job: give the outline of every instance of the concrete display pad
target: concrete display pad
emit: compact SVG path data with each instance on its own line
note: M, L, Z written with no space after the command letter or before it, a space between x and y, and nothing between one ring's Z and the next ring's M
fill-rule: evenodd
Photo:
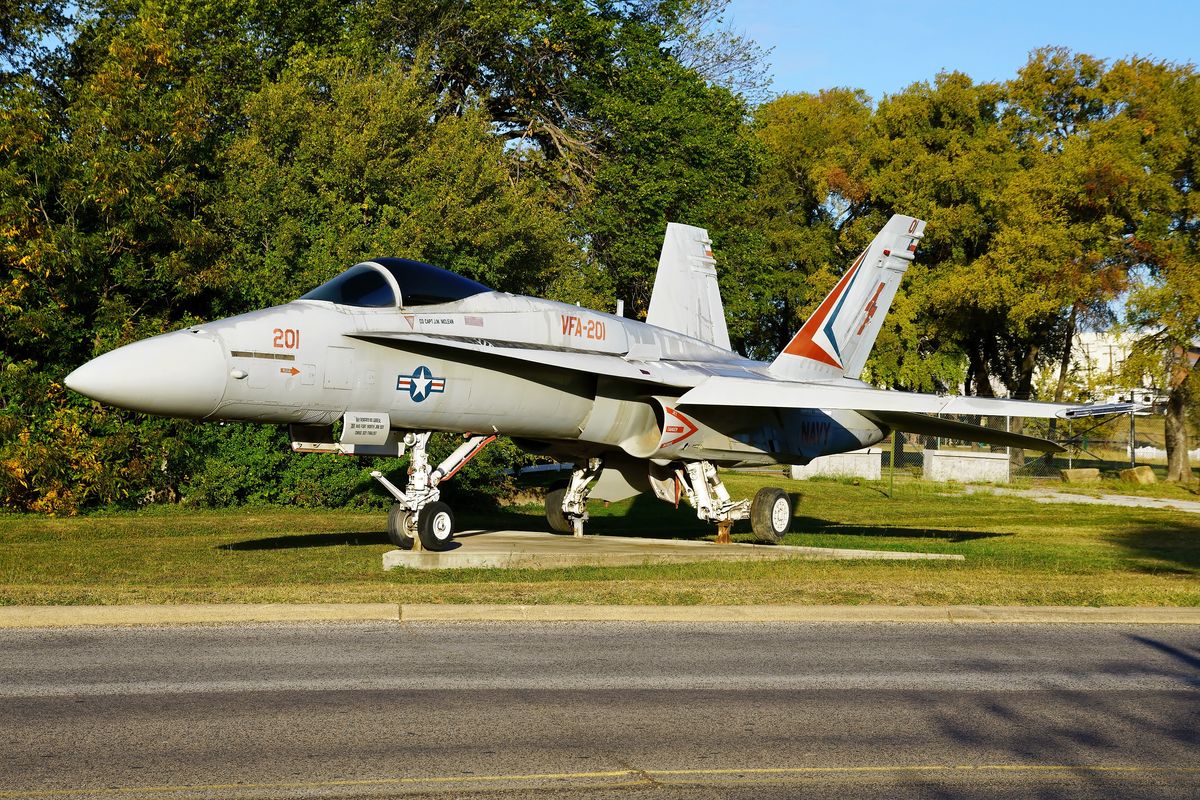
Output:
M745 561L779 559L910 559L964 560L962 555L734 543L724 546L705 541L671 540L589 535L582 538L547 533L506 531L468 531L456 535L452 549L440 552L389 551L383 555L383 569L388 570L399 567L428 570L470 568L559 568L577 566L618 566L709 561Z

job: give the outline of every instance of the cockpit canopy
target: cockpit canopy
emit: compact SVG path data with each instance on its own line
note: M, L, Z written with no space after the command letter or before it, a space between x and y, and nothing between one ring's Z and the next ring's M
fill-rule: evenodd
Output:
M384 257L357 264L334 278L302 296L301 300L317 300L352 306L372 308L390 308L435 305L455 301L484 292L492 291L489 287L433 265L407 259Z

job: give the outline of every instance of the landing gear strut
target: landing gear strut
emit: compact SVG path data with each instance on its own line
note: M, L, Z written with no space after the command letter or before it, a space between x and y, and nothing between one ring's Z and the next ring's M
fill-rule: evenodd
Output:
M494 439L494 435L471 435L446 459L434 469L430 468L426 448L433 432L409 432L403 438L404 445L411 449L409 479L403 492L377 470L372 475L396 500L389 512L388 531L389 540L402 549L437 551L445 550L452 541L455 521L450 505L440 501L439 483L450 478Z
M661 499L678 505L680 499L685 499L696 511L698 518L717 525L716 543L721 544L731 543L731 529L735 521L750 518L754 533L761 542L778 543L790 527L792 510L791 498L780 488L762 488L752 500L732 500L714 465L707 461L677 462L664 469L652 468L651 485L656 495Z
M587 502L591 483L599 476L603 469L603 460L599 458L591 458L582 466L576 465L569 480L563 484L553 486L546 496L546 518L552 530L562 533L572 533L577 537L583 537L584 522L588 519Z
M733 501L720 478L714 465L709 461L685 462L676 472L676 481L688 501L696 511L698 518L717 524L716 543L727 544L731 542L730 533L734 521L748 518L750 514L750 502L746 500Z

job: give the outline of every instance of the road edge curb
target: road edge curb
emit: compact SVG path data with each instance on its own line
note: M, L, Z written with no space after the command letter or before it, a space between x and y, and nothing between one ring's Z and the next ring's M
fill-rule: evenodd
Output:
M571 605L436 604L375 603L371 604L214 604L77 606L0 606L0 629L19 628L293 622L609 622L892 623L1169 624L1200 625L1200 607L944 606L869 606L761 605L729 606Z

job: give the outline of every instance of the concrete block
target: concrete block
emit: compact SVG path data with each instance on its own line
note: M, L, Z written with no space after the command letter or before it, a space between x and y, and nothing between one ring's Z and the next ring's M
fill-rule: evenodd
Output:
M828 477L855 477L878 481L881 477L882 450L873 448L866 449L816 458L807 465L793 465L790 469L790 478L795 479L807 479L815 476Z
M719 545L709 541L653 539L589 535L580 538L546 533L511 531L464 531L458 534L448 550L439 552L389 551L382 555L384 570L399 568L430 570L474 568L503 568L540 569L585 566L611 566L726 561L756 561L786 559L821 560L837 559L902 560L916 559L963 560L962 554L924 553L782 545L762 545L742 543Z
M1146 465L1141 465L1132 468L1121 470L1119 474L1121 480L1127 482L1142 485L1148 485L1157 483L1156 476L1151 467Z
M979 451L933 450L924 450L923 473L925 479L934 481L1009 483L1010 479L1010 461L1008 453L996 453Z
M1065 469L1061 470L1062 481L1070 483L1096 483L1100 482L1100 473L1098 468L1076 468L1074 469Z

